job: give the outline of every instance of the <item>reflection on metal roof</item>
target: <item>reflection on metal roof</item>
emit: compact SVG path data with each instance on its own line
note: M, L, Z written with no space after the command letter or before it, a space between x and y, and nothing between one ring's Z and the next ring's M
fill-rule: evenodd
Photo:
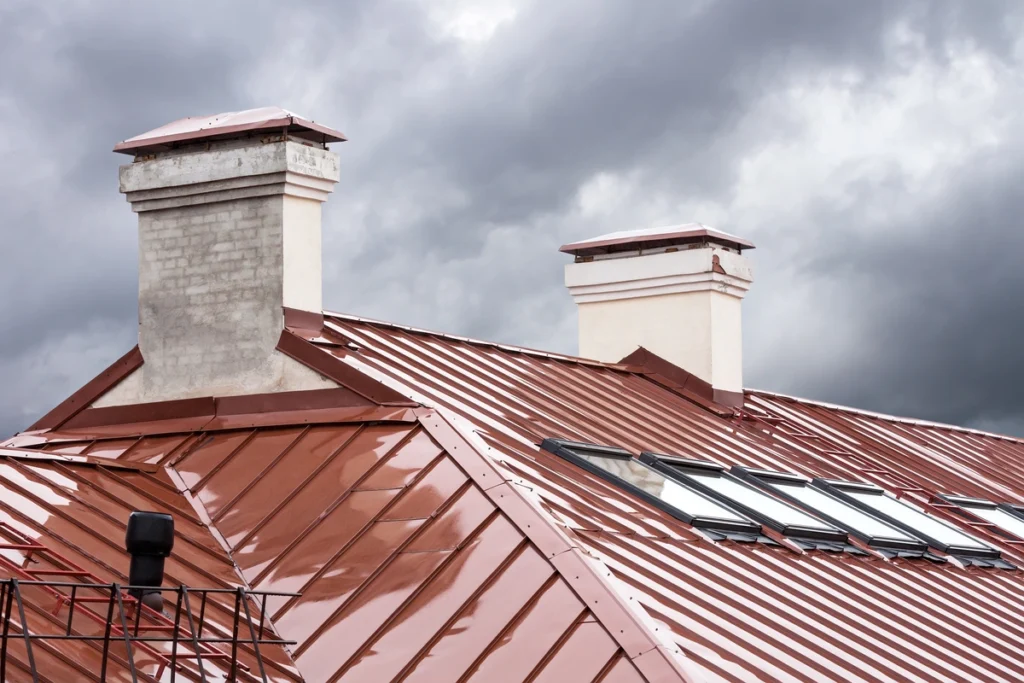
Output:
M165 584L233 590L244 585L227 555L165 470L151 473L27 458L12 458L8 452L0 458L0 578L82 584L127 583L128 558L123 543L128 515L137 508L171 513L176 521L174 553L166 562ZM102 667L107 598L94 589L78 591L75 612L70 612L70 587L23 584L20 589L30 630L34 634L64 633L69 623L74 635L101 637L97 640L38 640L32 643L33 659L41 680L66 682L95 681ZM232 640L234 593L210 593L204 616L204 636ZM132 653L139 680L166 680L171 643L137 643ZM297 681L300 677L283 647L263 645L259 647L268 681ZM33 681L25 643L13 635L6 639L7 677L9 681ZM209 680L225 680L230 669L230 644L201 644L202 663ZM107 680L131 681L125 647L115 641L107 660ZM187 642L178 648L179 680L198 680L198 661ZM255 680L248 672L259 672L251 645L239 646L240 680ZM145 617L141 628L170 626L173 622ZM20 618L11 620L11 634L20 633Z
M268 615L280 636L297 642L291 653L305 680L476 680L640 680L655 679L665 661L637 663L599 621L589 603L608 602L602 610L614 609L611 593L602 593L594 576L588 586L571 585L561 567L572 567L576 581L581 579L576 552L567 543L537 542L522 531L545 527L539 511L501 506L512 497L493 469L488 482L483 460L449 427L421 420L209 431L177 435L51 442L48 453L74 453L163 466L188 489L252 589L302 594L294 599L269 599Z
M134 154L165 149L172 145L195 141L222 138L265 131L287 131L324 143L344 141L346 137L340 132L313 122L290 111L277 107L264 107L236 112L229 112L208 116L194 116L177 120L126 140L116 145L114 151L129 154Z
M341 408L303 424L302 411L275 416L216 415L124 425L96 423L85 411L65 425L15 440L49 452L155 468L157 474L129 473L140 485L162 475L186 492L180 500L210 527L211 553L226 545L250 587L303 594L271 605L270 616L280 636L296 640L294 663L308 680L563 680L848 681L1014 681L1024 679L1023 572L964 566L960 561L888 558L865 545L862 555L800 549L779 536L774 544L716 540L601 478L536 446L545 437L621 445L635 454L648 451L759 469L874 483L994 546L1014 565L1024 566L1023 544L959 515L938 493L1024 502L1024 444L1018 440L869 415L751 391L741 411L715 405L650 366L612 366L328 314L325 328L308 336L321 352L429 407Z

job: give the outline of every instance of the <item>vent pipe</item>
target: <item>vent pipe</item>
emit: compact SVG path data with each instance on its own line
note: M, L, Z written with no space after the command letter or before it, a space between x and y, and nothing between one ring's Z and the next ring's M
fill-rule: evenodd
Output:
M174 524L172 516L168 514L155 512L133 511L129 517L126 534L126 548L131 557L129 572L129 585L161 587L163 580L165 559L170 555L174 540ZM140 588L131 588L129 593L144 604L158 611L162 611L163 599L160 591L146 591Z

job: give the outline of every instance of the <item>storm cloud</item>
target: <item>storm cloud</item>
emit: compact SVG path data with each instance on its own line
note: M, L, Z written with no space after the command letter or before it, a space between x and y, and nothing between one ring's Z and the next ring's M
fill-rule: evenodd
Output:
M0 228L5 244L0 298L0 432L22 429L132 346L136 323L136 223L118 190L115 142L184 116L277 104L344 131L341 181L325 209L325 304L335 310L564 352L575 351L575 311L562 283L560 244L609 231L697 220L754 240L755 287L743 306L747 385L876 410L1024 434L1024 361L1018 351L1024 328L1020 175L1024 161L1024 34L1017 2L685 2L681 0L437 0L379 0L219 3L42 3L8 0L0 10Z

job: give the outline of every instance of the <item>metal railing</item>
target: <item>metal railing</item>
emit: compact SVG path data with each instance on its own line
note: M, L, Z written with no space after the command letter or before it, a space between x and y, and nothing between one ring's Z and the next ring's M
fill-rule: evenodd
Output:
M24 644L25 661L20 663L37 683L40 679L32 644L41 641L83 641L102 644L100 682L106 681L112 643L123 643L126 657L117 663L129 671L133 683L139 680L134 650L145 651L160 664L155 677L160 680L165 669L170 668L170 681L175 682L178 674L205 683L209 680L204 660L211 665L215 660L228 668L226 681L269 681L260 647L294 645L295 641L283 640L267 630L265 619L268 597L296 598L299 594L224 588L155 587L97 583L8 579L0 579L0 681L6 680L10 643L19 641ZM23 589L38 588L50 595L57 593L60 597L57 610L48 616L54 617L64 604L69 609L64 623L42 617L38 621L56 626L52 633L29 627ZM216 628L223 632L223 625L210 626L205 618L210 595L234 598L231 613L231 636L210 633ZM174 598L172 614L156 610L140 602L129 591L157 592ZM74 627L76 613L103 627L103 634L87 634ZM248 650L258 669L258 676L239 660L239 649ZM250 602L259 606L259 621L255 624ZM105 614L92 608L92 604L105 605ZM169 654L154 646L170 644ZM218 646L230 644L230 655ZM199 599L198 615L194 610L194 599ZM184 664L195 660L195 670ZM227 606L217 601L222 610Z

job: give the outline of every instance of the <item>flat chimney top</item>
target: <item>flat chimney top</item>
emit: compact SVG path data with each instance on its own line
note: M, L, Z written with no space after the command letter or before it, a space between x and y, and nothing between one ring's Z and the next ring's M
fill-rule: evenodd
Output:
M117 144L113 151L128 154L136 154L169 150L178 145L199 141L208 141L267 131L282 132L321 143L346 141L345 136L338 131L315 123L287 110L277 107L265 107L236 112L229 112L208 116L187 117L170 123Z
M715 243L741 251L754 248L753 243L731 234L713 229L699 223L688 223L679 225L615 232L562 246L559 251L580 257L584 257L622 252L647 250L683 245L707 243Z

